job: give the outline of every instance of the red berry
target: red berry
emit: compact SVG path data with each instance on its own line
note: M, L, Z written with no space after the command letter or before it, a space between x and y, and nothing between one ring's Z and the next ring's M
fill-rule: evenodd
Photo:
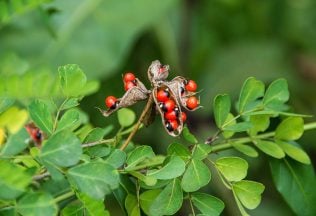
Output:
M199 103L199 100L194 96L192 96L188 98L186 102L186 106L190 109L196 109L194 108L198 107Z
M117 104L117 98L113 96L109 96L105 99L105 103L107 107L111 109L115 109Z
M166 118L164 119L171 120L176 120L178 116L178 112L176 110L172 110L172 111L165 113L164 117Z
M158 102L164 102L168 100L170 95L169 91L166 89L162 90L164 89L162 89L158 91L157 94L157 98Z
M168 112L173 110L175 107L175 102L173 100L169 99L163 103L160 103L159 106L164 112Z
M136 77L135 76L133 73L129 72L130 73L126 73L123 77L123 81L126 83L132 81L134 81Z
M134 82L130 81L129 81L125 83L124 86L125 91L126 91L135 86L136 86Z
M177 120L169 120L165 123L167 124L165 125L167 130L170 132L176 130L178 127L179 126Z
M197 88L197 85L195 81L191 80L187 81L187 82L185 86L186 90L191 92L195 92Z
M181 114L182 122L185 122L187 118L187 116L185 112L182 112Z

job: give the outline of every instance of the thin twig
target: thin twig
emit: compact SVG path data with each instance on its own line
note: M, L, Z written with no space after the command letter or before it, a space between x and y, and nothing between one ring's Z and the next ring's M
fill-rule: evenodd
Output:
M83 148L95 146L101 144L111 143L115 142L115 139L113 138L111 139L109 139L101 140L89 143L85 143L81 145L82 147Z
M153 102L153 96L154 95L150 94L149 98L145 107L133 129L129 135L125 142L120 148L121 151L122 149L122 151L126 148L133 137L136 133L138 129L142 123L146 114L149 110L150 108L151 110L151 106Z
M33 178L32 179L36 181L40 180L51 175L50 174L49 172L45 172L45 173L33 176Z

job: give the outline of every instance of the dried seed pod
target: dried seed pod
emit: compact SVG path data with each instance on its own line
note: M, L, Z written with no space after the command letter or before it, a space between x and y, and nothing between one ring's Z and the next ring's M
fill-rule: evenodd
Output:
M166 80L169 74L169 65L163 65L157 60L156 60L152 62L148 69L148 77L151 83L155 86L157 82Z

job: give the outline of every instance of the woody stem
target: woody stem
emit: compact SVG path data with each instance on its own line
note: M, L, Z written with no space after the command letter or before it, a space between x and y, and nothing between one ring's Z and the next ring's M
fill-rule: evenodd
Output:
M139 118L133 129L124 143L120 148L122 151L126 148L133 137L136 133L138 129L143 121L146 114L149 110L150 109L153 102L153 96L154 95L150 94L146 105Z

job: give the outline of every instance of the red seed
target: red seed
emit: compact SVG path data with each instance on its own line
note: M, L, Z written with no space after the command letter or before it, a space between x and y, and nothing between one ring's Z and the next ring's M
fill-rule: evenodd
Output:
M131 81L129 81L125 83L124 86L125 91L126 91L135 86L137 85L133 82Z
M113 96L108 96L105 100L105 104L108 108L112 109L116 108L117 100L117 98Z
M199 103L199 100L194 96L192 96L188 98L186 102L186 105L188 109L196 109L194 108L198 107Z
M168 100L170 95L169 91L165 89L163 91L162 89L158 91L157 94L157 98L158 102L164 102Z
M195 92L197 89L197 85L195 81L191 80L187 81L187 82L185 86L186 90L191 92Z
M178 116L178 113L174 110L171 111L166 113L165 113L164 117L166 118L164 119L171 120L176 120Z
M185 112L182 112L181 115L182 122L185 122L187 118L187 116Z
M126 73L123 77L123 81L126 83L130 81L134 81L136 77L135 76L133 73L129 72L130 73Z
M176 130L178 127L179 126L177 120L168 120L166 123L166 127L169 132Z
M165 112L167 112L172 111L175 107L175 102L173 100L169 99L163 103L160 104L160 108Z

